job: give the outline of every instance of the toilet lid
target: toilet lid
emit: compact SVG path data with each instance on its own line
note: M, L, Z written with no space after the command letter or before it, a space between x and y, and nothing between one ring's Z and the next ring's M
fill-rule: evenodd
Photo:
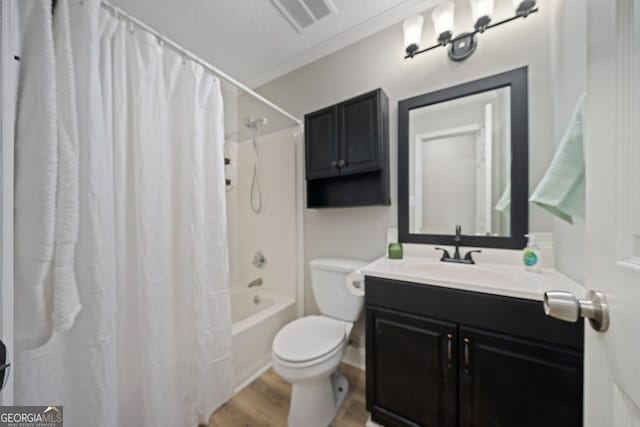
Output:
M321 316L307 316L289 323L278 332L273 343L273 352L280 358L286 361L295 362L304 362L319 358L329 353L334 350L344 342L346 338L346 329L343 323Z

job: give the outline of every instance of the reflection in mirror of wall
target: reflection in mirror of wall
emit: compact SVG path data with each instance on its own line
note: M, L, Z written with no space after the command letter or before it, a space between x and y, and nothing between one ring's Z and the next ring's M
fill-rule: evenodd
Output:
M450 234L457 223L461 225L465 235L510 237L510 173L511 169L510 86L492 90L414 109L409 112L409 188L409 231L414 234Z

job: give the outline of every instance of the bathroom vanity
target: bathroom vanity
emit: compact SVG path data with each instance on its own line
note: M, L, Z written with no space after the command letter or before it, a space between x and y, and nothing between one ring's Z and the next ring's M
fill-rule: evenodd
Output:
M528 69L524 67L399 101L398 111L398 240L418 247L421 255L400 260L380 259L362 269L365 276L367 408L374 422L386 426L467 427L577 427L582 425L584 322L568 323L546 316L542 305L545 291L556 290L583 296L585 289L553 270L536 273L525 271L520 254L529 231L528 182ZM509 258L509 263L496 260L501 257Z
M563 289L580 293L579 286L552 270L540 274L524 272L521 268L503 265L451 265L432 259L391 260L383 258L365 267L366 283L366 369L367 407L373 421L385 426L412 426L451 427L455 426L568 427L582 425L583 352L583 320L570 324L545 316L541 299L545 289Z

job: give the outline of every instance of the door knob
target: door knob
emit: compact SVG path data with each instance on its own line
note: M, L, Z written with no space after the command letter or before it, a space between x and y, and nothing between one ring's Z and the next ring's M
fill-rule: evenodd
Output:
M563 291L547 291L544 295L544 306L545 314L551 317L570 322L576 322L579 317L587 318L592 328L599 332L605 332L609 326L609 310L605 295L599 291L590 290L584 300L577 299L572 293Z

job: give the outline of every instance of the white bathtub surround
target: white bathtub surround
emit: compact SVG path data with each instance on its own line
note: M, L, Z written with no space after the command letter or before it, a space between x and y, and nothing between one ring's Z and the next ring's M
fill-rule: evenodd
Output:
M231 159L231 165L227 166L227 174L232 180L232 189L227 192L227 202L232 293L234 385L237 390L259 375L271 361L271 344L278 330L297 317L298 292L301 284L299 263L301 256L299 213L301 209L296 182L304 180L297 177L296 161L299 139L299 127L293 127L256 138L260 157L260 177L263 207L260 213L253 213L250 204L251 181L255 157L251 141L227 142L227 153ZM252 263L256 251L262 252L267 260L261 269ZM248 288L249 282L262 278L262 285ZM260 301L259 305L254 302L256 296Z
M210 413L232 394L231 325L223 163L223 116L219 82L200 66L159 45L156 38L121 21L100 8L98 0L87 0L83 2L69 1L80 147L79 199L80 215L75 267L83 307L72 329L62 334L53 333L45 344L16 354L16 404L65 404L68 425L192 425L205 422ZM32 122L35 127L42 122L34 115Z
M246 289L248 283L259 277L263 279L262 290L289 298L296 298L298 252L296 217L297 210L296 187L296 136L297 126L256 138L260 157L260 178L262 198L262 211L257 214L252 211L250 203L251 182L255 157L251 140L228 144L228 152L233 156L227 170L233 174L232 189L227 195L229 226L230 234L235 235L235 240L230 243L231 249L232 288ZM265 256L267 261L264 268L256 268L252 263L255 251L261 251Z
M273 338L282 327L296 318L295 302L294 298L287 298L263 291L259 287L250 289L233 289L231 296L232 305L231 309L233 322L232 334L234 382L235 394L265 371L271 364L271 349ZM257 296L260 303L255 303Z

